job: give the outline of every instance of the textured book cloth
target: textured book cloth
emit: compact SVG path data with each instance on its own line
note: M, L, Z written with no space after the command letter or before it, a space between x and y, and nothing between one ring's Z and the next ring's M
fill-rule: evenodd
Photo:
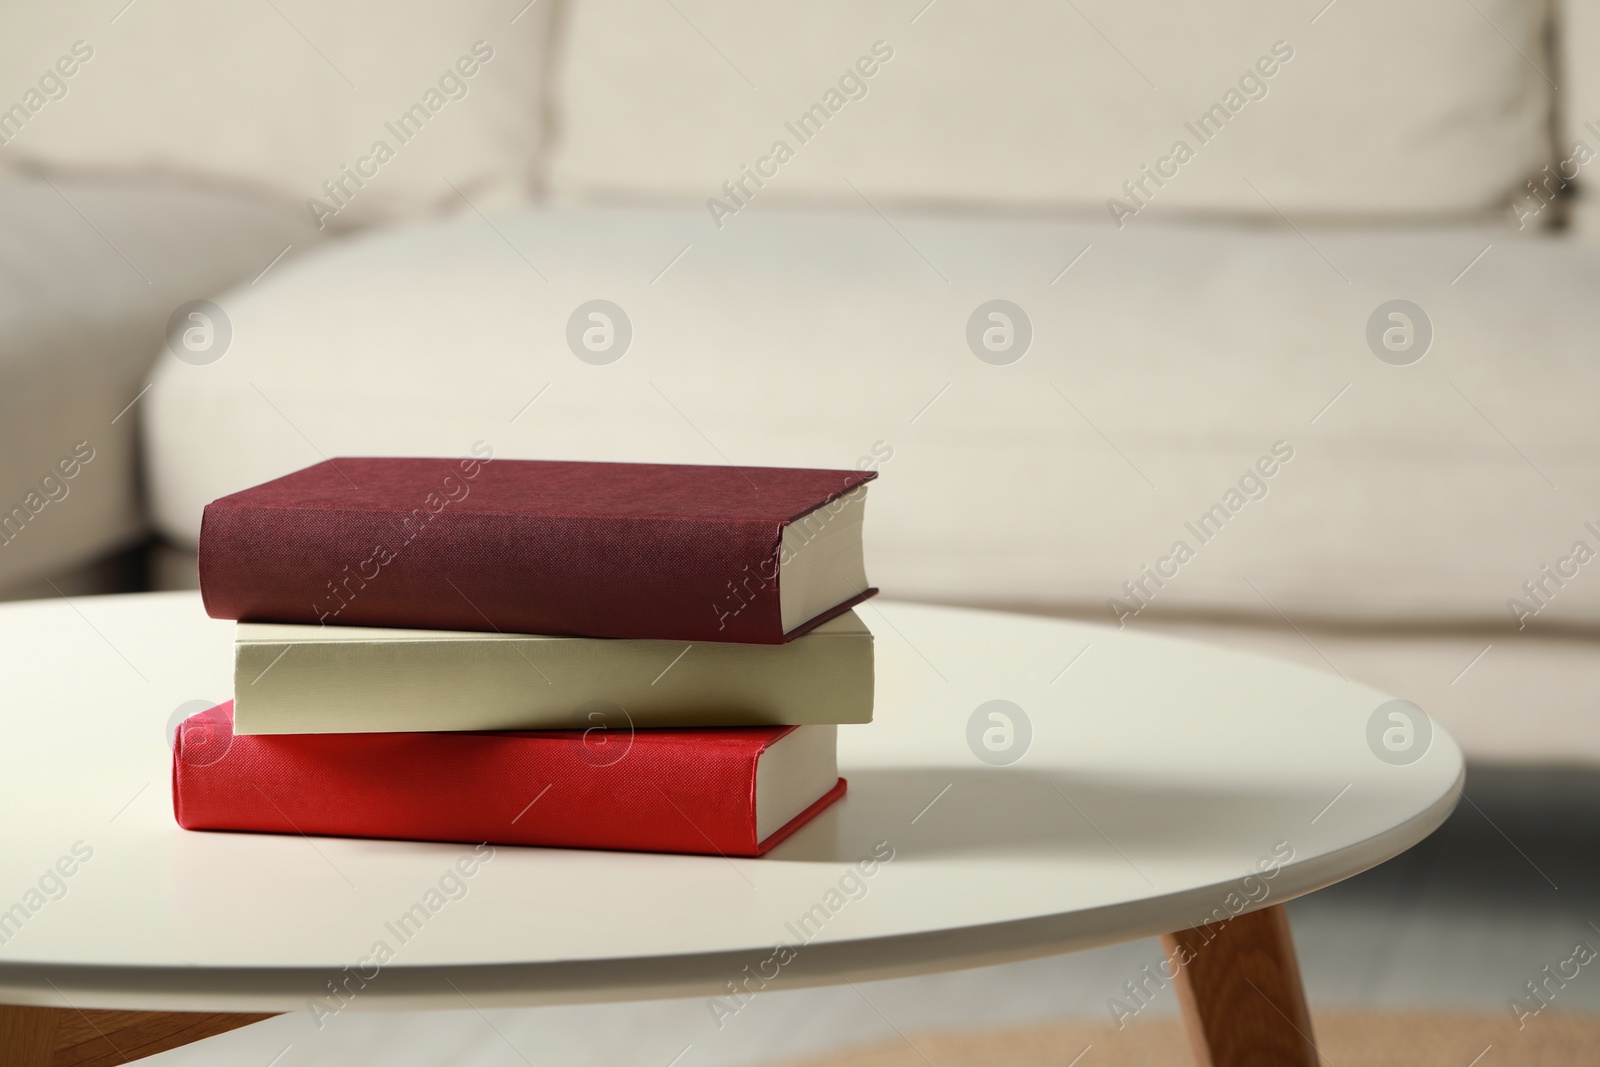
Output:
M213 617L269 622L781 644L873 594L859 566L860 499L873 471L472 459L344 458L330 460L212 502L204 509L198 570L206 609Z
M580 731L277 735L233 735L231 701L181 722L174 738L172 789L175 818L187 830L218 830L758 857L768 851L845 793L846 782L837 775L833 726L638 730L601 727Z

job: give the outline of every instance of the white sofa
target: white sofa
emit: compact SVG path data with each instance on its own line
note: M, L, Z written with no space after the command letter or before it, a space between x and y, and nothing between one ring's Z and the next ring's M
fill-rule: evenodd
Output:
M256 280L273 247L207 289L232 331L227 352L210 363L157 354L150 393L132 409L144 431L144 510L174 582L183 582L206 500L331 455L454 453L485 439L502 455L881 467L867 528L873 579L893 596L1014 607L1187 633L1304 659L1417 700L1481 760L1598 762L1600 567L1567 563L1578 540L1600 551L1600 439L1594 413L1600 251L1578 227L1555 230L1574 201L1539 169L1571 158L1589 99L1583 49L1590 12L1527 0L1406 6L1235 2L1201 16L1152 5L822 3L784 12L720 0L644 7L615 0L567 0L510 17L480 4L415 32L438 42L398 51L416 78L386 72L401 107L482 30L498 49L468 96L450 100L432 123L529 94L521 154L505 151L505 121L466 131L437 159L418 144L330 215L290 199L332 201L306 180L358 159L366 126L270 177L261 158L189 159L169 145L162 172L256 184L271 211L334 224ZM632 337L619 359L583 359L567 340L573 315L597 298L623 309ZM51 564L105 550L138 529L131 491L103 515L80 515L85 535ZM1024 354L983 350L984 304L999 298L1022 308L1032 335ZM29 163L36 171L102 165L65 131ZM334 69L362 64L330 26L306 25ZM143 363L130 354L114 396L132 398ZM1426 323L1387 318L1394 299L1418 306ZM504 196L519 167L528 175L522 205ZM429 166L456 195L430 198Z
M4 323L0 359L0 588L12 595L54 595L50 582L64 592L92 590L93 561L145 540L148 530L138 453L139 428L154 350L160 349L170 313L182 303L252 279L289 245L306 248L319 236L298 211L235 192L167 180L0 176L0 322ZM63 460L74 476L63 477Z

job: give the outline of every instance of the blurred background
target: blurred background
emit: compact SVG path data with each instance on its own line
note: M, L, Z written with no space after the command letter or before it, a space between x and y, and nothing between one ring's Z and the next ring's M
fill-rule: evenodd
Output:
M1214 0L1206 5L1098 0L460 0L456 2L75 0L0 12L0 598L17 599L194 586L194 550L206 501L332 456L365 454L459 455L481 440L501 456L878 468L867 550L873 580L894 598L1005 608L1186 635L1302 661L1413 699L1460 741L1471 762L1465 802L1442 832L1400 860L1291 907L1313 1004L1436 1025L1442 1011L1512 1029L1483 1064L1600 1059L1573 1027L1600 1008L1600 978L1581 971L1533 1018L1526 984L1600 938L1600 654L1600 361L1600 222L1589 169L1600 150L1600 0ZM1033 1027L1107 1018L1105 1001L1160 948L1150 943L983 972L880 984L875 1006L849 990L772 994L698 1064L769 1062L929 1028ZM698 1001L582 1009L357 1019L311 1037L289 1016L151 1062L283 1062L469 1062L668 1063ZM1578 1059L1534 1059L1563 1040Z

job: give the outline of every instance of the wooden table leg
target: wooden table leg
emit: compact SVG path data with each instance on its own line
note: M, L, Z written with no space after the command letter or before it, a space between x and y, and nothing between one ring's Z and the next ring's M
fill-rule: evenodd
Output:
M55 1044L59 1011L53 1008L6 1006L0 1005L0 1062L9 1067L49 1067Z
M1195 1058L1200 1067L1317 1067L1320 1059L1313 1042L1311 1024L1285 909L1278 905L1163 937L1170 968L1177 971L1175 982Z
M269 1018L274 1014L88 1010L0 1005L0 1065L7 1067L114 1067Z

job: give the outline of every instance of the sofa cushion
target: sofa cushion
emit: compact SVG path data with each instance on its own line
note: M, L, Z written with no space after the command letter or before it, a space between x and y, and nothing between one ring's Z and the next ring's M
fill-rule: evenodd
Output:
M1502 211L1512 191L1550 158L1550 100L1544 0L1430 0L1408 3L1242 0L1186 6L1162 2L1018 0L985 4L826 0L783 8L724 0L639 5L623 0L571 0L560 52L552 188L570 197L645 195L695 203L724 223L746 203L791 199L955 202L1134 212L1141 222L1176 211L1207 210L1260 216L1433 214Z
M279 196L329 225L360 223L440 209L465 210L462 194L482 209L524 199L534 180L541 140L545 26L550 4L510 4L494 0L395 5L375 0L275 0L266 4L220 5L194 0L133 4L125 0L92 0L86 3L13 5L0 19L0 68L11 73L0 102L0 166L49 168L52 172L180 175Z
M1600 329L1600 250L1497 230L1433 229L1359 231L1084 225L843 212L758 212L707 239L698 209L543 209L362 237L334 245L219 299L235 326L228 357L207 367L163 359L147 406L149 481L160 528L193 545L206 501L333 455L465 453L480 438L504 456L879 468L866 525L873 581L897 597L1086 606L1110 620L1121 604L1272 616L1508 621L1507 601L1599 535L1600 430L1591 414L1600 379L1590 340ZM1600 562L1545 595L1531 625L1600 618Z
M0 180L0 391L0 589L83 563L143 535L135 449L149 367L176 308L241 280L248 282L294 244L275 269L282 269L317 236L297 211L231 194L147 182L115 183L58 179L54 182Z
M1320 671L1334 670L1349 678L1404 697L1419 706L1458 743L1471 762L1600 766L1600 731L1596 731L1594 695L1600 685L1600 661L1591 635L1528 631L1507 637L1462 629L1419 632L1308 627L1302 634L1274 617L1261 626L1235 622L1167 619L1142 626L1147 630L1302 663Z

